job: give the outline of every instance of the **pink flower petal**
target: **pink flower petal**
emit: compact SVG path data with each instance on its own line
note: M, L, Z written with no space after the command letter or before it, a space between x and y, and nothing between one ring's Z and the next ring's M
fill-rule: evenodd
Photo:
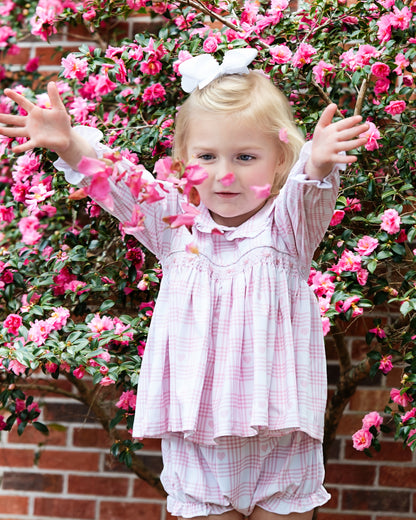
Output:
M270 184L266 184L262 186L250 186L250 187L255 193L256 198L263 199L264 199L270 196L271 189L271 185Z
M223 177L220 180L221 184L224 186L230 186L235 180L235 175L231 172L229 173L228 173Z

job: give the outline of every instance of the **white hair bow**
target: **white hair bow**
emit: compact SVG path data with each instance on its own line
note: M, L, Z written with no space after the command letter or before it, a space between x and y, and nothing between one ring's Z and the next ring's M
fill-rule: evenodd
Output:
M246 67L253 61L257 54L257 50L252 48L238 48L225 52L221 66L211 54L202 54L185 61L179 65L179 71L182 76L182 80L181 85L183 90L188 93L192 92L198 86L200 90L218 77L228 74L248 74L250 70Z

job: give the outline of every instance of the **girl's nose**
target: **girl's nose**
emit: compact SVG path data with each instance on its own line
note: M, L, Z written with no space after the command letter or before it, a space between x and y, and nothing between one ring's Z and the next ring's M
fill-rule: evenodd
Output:
M224 160L219 162L217 165L216 174L216 180L220 182L224 178L232 171L232 167L229 163L228 161Z

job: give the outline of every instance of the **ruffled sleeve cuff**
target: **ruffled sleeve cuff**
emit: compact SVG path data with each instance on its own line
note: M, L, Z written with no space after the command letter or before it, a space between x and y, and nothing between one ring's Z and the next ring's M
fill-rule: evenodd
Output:
M310 184L322 189L332 189L334 182L334 177L336 180L340 170L346 170L346 165L342 163L336 163L330 173L322 180L316 180L308 179L305 169L306 164L311 154L312 141L307 141L304 145L301 150L299 158L290 175L291 179L301 183ZM340 154L345 156L345 153Z
M73 129L76 133L85 139L95 150L98 158L102 158L103 154L109 149L100 142L103 137L103 133L97 128L85 126L75 126ZM65 178L68 183L76 185L80 183L85 176L78 171L72 168L63 160L60 158L53 163L56 169L64 172Z

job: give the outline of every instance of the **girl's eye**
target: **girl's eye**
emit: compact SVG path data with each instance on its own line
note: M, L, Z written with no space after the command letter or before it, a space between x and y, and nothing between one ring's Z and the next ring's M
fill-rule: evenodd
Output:
M248 154L240 154L238 157L238 159L244 162L247 162L255 159L256 158L252 155Z
M215 155L206 153L207 154L204 154L198 155L198 159L202 160L203 161L210 161L214 159L214 156Z

